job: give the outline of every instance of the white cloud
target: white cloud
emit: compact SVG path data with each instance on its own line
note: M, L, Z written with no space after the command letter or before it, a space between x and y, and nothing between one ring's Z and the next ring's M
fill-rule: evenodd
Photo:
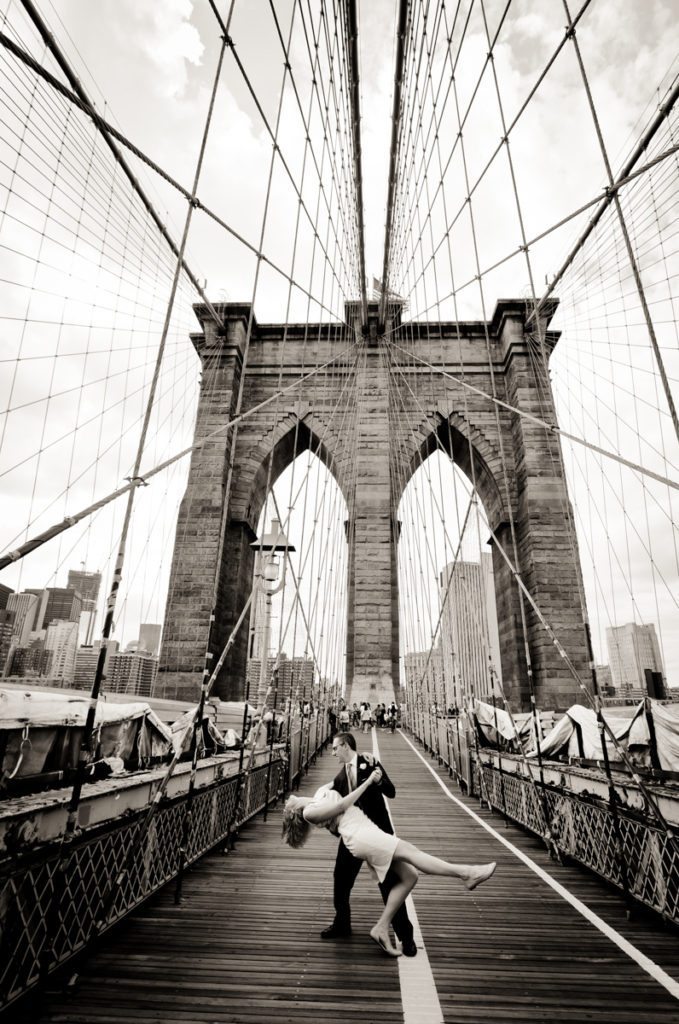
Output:
M122 9L122 18L129 17L133 26L129 36L130 43L154 66L153 85L160 96L169 99L181 97L185 94L189 79L189 64L197 67L201 64L205 49L196 26L191 22L194 4L189 0L165 0L161 3L140 3L136 0L125 0L117 5Z

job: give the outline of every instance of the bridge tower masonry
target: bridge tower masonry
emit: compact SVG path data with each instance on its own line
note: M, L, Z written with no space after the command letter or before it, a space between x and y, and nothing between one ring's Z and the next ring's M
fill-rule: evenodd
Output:
M348 639L347 675L351 681L351 701L388 702L395 698L399 678L399 643L396 521L396 511L393 507L393 482L391 477L389 395L389 371L383 347L379 342L377 303L369 303L368 323L357 391L357 444L352 529L350 544ZM357 307L349 311L356 318L360 311Z
M555 410L546 372L535 373L535 344L527 327L529 312L525 300L499 300L490 322L408 323L406 347L449 378L405 357L399 369L408 383L400 395L404 415L389 413L389 358L379 329L377 303L369 303L368 332L356 336L361 350L355 365L346 357L293 390L194 451L177 526L156 694L191 700L199 693L208 639L213 663L219 656L250 594L254 562L251 542L255 539L269 479L272 484L299 452L312 448L334 476L349 507L346 533L348 548L347 699L377 702L399 697L400 661L399 643L398 506L404 485L428 455L443 448L476 485L491 528L513 564L514 556L510 522L513 518L521 577L585 683L589 674L580 598L583 583L557 438L540 425L461 386L460 379L491 395L489 348L497 397L512 407L553 423ZM340 355L347 345L346 326L324 324L259 324L253 316L246 353L250 306L230 303L216 306L224 326L219 330L203 305L194 307L202 330L191 338L204 366L195 440L206 437L234 417L239 389L243 382L242 412L248 412L300 376ZM529 707L529 691L518 588L509 565L492 543L503 683L514 710ZM534 610L526 602L527 636L538 706L563 709L582 695ZM242 699L245 685L248 629L246 620L217 680L216 693L223 699ZM340 388L356 417L356 432L344 431L334 415ZM559 338L547 328L557 306L554 300L544 312L543 328L550 352ZM346 320L358 324L359 304L347 302ZM230 464L233 468L229 503L224 502ZM398 306L390 327L398 328Z

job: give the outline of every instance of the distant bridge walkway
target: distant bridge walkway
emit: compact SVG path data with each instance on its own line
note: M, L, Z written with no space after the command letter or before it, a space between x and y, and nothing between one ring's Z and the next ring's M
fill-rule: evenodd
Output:
M679 945L675 934L641 912L628 922L622 898L585 870L554 864L539 841L460 795L454 783L405 734L380 732L375 738L382 761L398 789L391 807L397 833L435 854L460 861L499 860L496 877L471 895L453 881L421 878L414 895L419 950L417 958L393 960L382 954L366 934L379 913L379 895L368 870L361 871L352 899L354 934L350 940L323 943L318 934L332 919L332 873L336 842L318 829L302 851L290 851L280 840L280 808L242 828L234 854L205 856L185 877L183 905L175 906L171 885L118 926L80 966L80 976L66 992L51 990L34 1019L75 1024L118 1024L132 1020L227 1024L285 1024L289 1022L339 1022L429 1024L464 1022L600 1022L644 1024L679 1021ZM337 764L326 752L303 779L302 792L310 792L333 775ZM371 737L365 737L361 749L370 749Z

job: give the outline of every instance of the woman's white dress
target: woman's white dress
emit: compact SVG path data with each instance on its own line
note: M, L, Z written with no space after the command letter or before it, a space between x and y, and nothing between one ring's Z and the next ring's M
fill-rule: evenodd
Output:
M396 836L384 832L368 818L361 809L354 804L336 818L324 823L319 827L332 827L334 823L346 847L352 855L366 862L374 872L381 883L389 870L394 853L399 840ZM324 787L315 794L314 803L330 801L338 804L341 799L340 794L335 790Z

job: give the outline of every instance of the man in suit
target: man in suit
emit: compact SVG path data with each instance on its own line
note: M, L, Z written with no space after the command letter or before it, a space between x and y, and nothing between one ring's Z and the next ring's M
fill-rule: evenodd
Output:
M333 753L342 765L333 782L333 786L343 797L365 781L376 767L380 769L382 777L378 785L372 784L357 803L361 810L383 831L393 835L393 829L385 800L395 797L395 787L380 764L367 754L357 755L355 738L352 733L340 733L333 738ZM330 939L351 936L350 894L363 861L353 856L340 839L334 872L334 897L335 917L332 925L321 932L321 938ZM413 958L418 952L413 936L413 928L404 903L394 917L393 928L402 945L403 954ZM379 887L384 903L397 878L391 870Z

